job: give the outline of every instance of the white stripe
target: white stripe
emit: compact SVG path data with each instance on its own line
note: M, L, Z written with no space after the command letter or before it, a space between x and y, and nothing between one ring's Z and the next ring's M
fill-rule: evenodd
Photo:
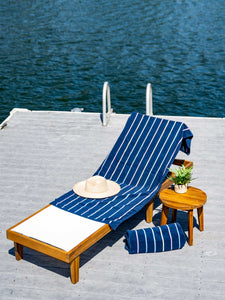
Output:
M115 221L119 220L129 213L130 211L144 201L146 198L151 197L152 193L154 193L158 188L158 184L153 191L148 195L140 201L135 205L131 207L128 211L118 218L113 221ZM132 201L136 199L137 197L136 198L132 200Z
M102 163L102 164L98 170L96 171L95 175L99 175L103 167L108 159L108 158L110 154L109 152L108 154Z
M114 200L111 200L111 201L106 203L105 205L101 207L96 211L95 211L91 214L87 216L88 218L92 216L98 212L106 207L106 206L111 205L111 204L116 198L117 200L118 196L116 196L112 199ZM104 214L105 213L105 211L102 215L98 216L98 218ZM109 210L113 208L112 206ZM86 213L88 210L85 212ZM100 203L99 201L98 203Z
M75 195L74 193L70 195L63 199L59 202L57 202L57 206L58 205L62 203L70 198Z
M92 216L100 210L106 207L107 207L107 206L112 204L112 202L114 202L117 197L118 199L118 196L116 196L109 202L108 202L102 207L97 211L88 216L88 217ZM127 194L125 198L123 196L123 199L119 202L117 203L112 207L103 213L101 216L108 212L108 211L117 206L121 203L125 201L128 196L129 198L130 194ZM132 188L129 190L134 189L134 187ZM100 216L96 217L99 218Z
M87 198L84 198L83 200L77 203L73 206L68 209L69 210L71 210L78 205L81 204L87 200ZM79 196L75 199L73 200L76 200L80 198ZM87 205L86 203L85 207ZM72 200L71 203L73 202ZM69 203L68 202L68 204L69 204ZM66 205L65 204L65 206L66 206ZM62 208L63 208L63 207L62 206Z
M174 124L170 131L170 133L168 133L167 139L165 141L162 147L161 146L161 150L158 155L156 159L155 160L154 164L152 166L151 171L150 169L149 174L146 179L144 183L144 185L145 185L151 175L151 173L155 165L158 161L158 158L160 158L160 155L164 149L166 145L167 141L171 135L174 127L176 125ZM160 170L167 156L168 152L169 152L171 147L172 147L172 143L174 142L175 136L173 140L173 141L170 145L170 146L167 151L165 155L164 155L160 165L157 169L157 172L156 172L154 177L151 182L151 185L147 188L150 190L154 181Z
M140 134L139 135L138 139L136 141L125 162L124 161L124 165L119 174L120 175L118 175L116 180L118 180L125 167L127 162L129 159L132 153L136 150L135 148L144 131L146 127L150 120L150 117L144 126ZM133 165L133 164L135 160L134 158L133 162L127 172L127 174L128 174ZM148 135L146 135L145 139L142 144L143 145ZM123 155L124 157L125 152L125 150ZM152 127L153 126L151 126L150 131ZM138 152L139 152L141 148L140 148ZM137 154L136 155L137 157Z
M126 200L130 195L128 195L124 198L122 199L124 200L122 200L114 206L112 206L106 211L105 211L100 215L95 218L98 219L109 212L111 210L118 204ZM94 215L99 211L103 209L103 208L109 204L108 202L108 204L103 207L102 207L98 210L87 217L89 217ZM105 219L104 217L103 221Z
M171 165L171 160L173 159L174 155L174 153L178 150L176 150L178 146L179 146L183 139L183 136L179 141L172 154L170 159L165 168L163 174L168 170L168 166Z
M123 196L122 200L117 203L112 207L111 207L101 215L102 216L112 209L114 208L123 202L129 197L132 195L128 194L125 196L124 194L125 198ZM119 197L117 195L115 198L99 209L98 211L106 207L107 206L112 204L112 201L113 203L115 199ZM129 188L131 189L126 192L128 192L135 188L136 187L131 187L133 188ZM97 211L88 216L89 217L94 215ZM133 201L132 199L130 202L126 203L126 205L127 205ZM139 190L135 191L138 192L142 189L140 186ZM96 219L97 219L101 216L97 216L99 217L96 217ZM138 196L141 194L139 193L137 196ZM115 214L114 212L113 216ZM104 219L105 221L105 218Z
M82 206L78 209L74 211L73 212L73 213L77 213L78 212L89 204L89 202L88 202L83 206ZM84 200L80 202L79 202L72 207L67 210L69 211L73 209L73 208L82 203L86 200L88 199L86 197L85 200Z
M91 207L87 210L85 212L81 213L81 216L88 212L89 211L95 208L100 202L98 201L95 205ZM78 210L76 212L82 209L83 207Z
M154 243L154 252L156 252L156 243L155 236L154 232L152 228L150 228L152 232Z
M144 233L145 238L145 242L146 248L145 252L148 253L148 248L147 237L146 233L144 229L142 229Z
M137 253L139 253L139 240L137 231L135 230L136 237L137 245Z
M154 139L154 138L158 131L162 122L162 119L156 131L149 144L143 156L142 157L142 158L139 163L137 167L135 172L134 172L133 176L130 181L129 183L130 185L135 176L139 167L143 160L151 144Z
M62 208L66 207L67 206L79 198L79 196L77 196L77 197L73 199L69 202L62 206Z
M171 233L169 226L166 224L169 234L171 243L171 247L170 250L174 249L173 248L173 244L172 241L173 243Z
M181 247L181 243L180 236L177 225L178 224L174 223L175 226L178 234L179 242L179 249Z
M126 151L130 144L130 143L134 137L143 120L144 115L143 117L142 115L142 117L132 136L127 144L127 145L124 151L123 152L123 153L120 158L120 160L119 160L117 165L114 169L113 173L111 174L110 179L112 178L117 169L120 164L121 161L124 156Z
M114 215L116 214L125 207L129 205L131 203L137 198L141 196L141 194L139 194L129 202L124 205L121 207L119 208L121 209L119 209L111 215L107 217L110 218ZM128 196L130 196L129 194Z
M125 200L132 195L129 194L119 202L117 203L112 207L103 213L101 216L105 214L109 211L117 206L121 203L125 201ZM140 197L141 194L139 193L135 198L130 201L125 204L127 205L123 205L122 209L123 208L128 205L132 202L138 197ZM114 215L119 211L121 210L121 208L115 212L111 215L109 216L105 216L108 218L112 217ZM140 186L139 190L136 191L136 193L140 191L142 189ZM134 189L134 188L133 186L130 190ZM106 206L110 204L112 203L108 203ZM97 220L100 217L96 217ZM105 219L106 218L102 219L105 220Z
M128 131L127 132L127 133L124 138L122 142L115 155L114 156L113 160L112 160L110 165L104 176L106 176L111 167L111 166L113 163L116 157L124 142L127 136L131 130L132 127L138 115L139 114L137 114L134 119Z
M159 227L158 227L161 235L162 243L162 251L164 252L165 251L164 246L164 239L161 228Z
M80 210L86 207L86 206L91 204L97 200L95 199L91 200L89 199L88 198L89 201L87 203L77 210L76 210L72 213L76 213ZM73 209L74 208L78 205L84 202L84 201L88 199L87 198L85 198L85 199L75 204L73 207L69 208L69 210ZM110 202L106 202L108 203L103 207L101 208L103 208L107 205L109 204L119 196L115 196ZM121 187L121 191L126 188L127 187L123 187L122 189ZM101 203L98 200L97 204ZM83 214L85 213L89 210L91 209L88 209L88 210L83 213ZM91 208L93 208L92 206Z
M166 154L162 160L162 161L154 177L151 182L150 186L147 188L150 190L152 185L154 182L154 181L160 170L162 165L164 162L174 142L174 141L178 134L178 130L176 134L174 137L172 142L171 142L170 146L167 151ZM153 165L150 171L149 170L149 174L144 183L144 185L145 185L150 176L153 169L153 168L157 162L159 157L165 146L167 141L171 135L173 131L173 129L175 125L176 124L174 124L169 134L168 135L168 136L157 157L154 164ZM180 131L180 128L179 129Z
M132 186L130 185L131 188L127 191L124 193L127 193L131 191L136 188L139 188L135 191L134 192L136 193L140 191L140 190L144 188L142 187L137 187L136 185ZM129 185L128 184L128 186L129 186Z
M124 178L123 183L124 183L126 179L129 174L130 171L133 167L133 165L137 158L139 154L143 147L146 140L149 136L151 132L152 128L156 121L156 118L155 118L153 123L150 129L149 130L149 131L144 140L142 144L136 154L135 158L133 159L133 163L131 165L129 170ZM151 143L153 139L152 138L149 144L149 147Z
M169 121L168 121L159 139L158 140L158 141L153 150L150 157L149 158L146 164L146 166L143 170L139 178L139 182L138 180L137 185L140 181L144 172L145 172L147 165L148 167L149 162L151 159L156 150L158 145L162 138L167 127L169 123ZM153 166L152 165L152 169L149 171L149 175L146 179L144 184L142 185L145 185L147 181L147 179L150 175L152 171L153 167L154 166L156 162L155 162ZM158 158L161 153L162 149L161 147L161 150L158 155L157 158Z

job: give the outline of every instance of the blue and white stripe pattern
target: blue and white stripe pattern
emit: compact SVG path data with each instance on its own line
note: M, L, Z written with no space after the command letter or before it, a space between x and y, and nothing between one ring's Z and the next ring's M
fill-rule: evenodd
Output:
M171 223L171 224L150 228L141 229L135 230L128 230L125 234L125 249L127 249L130 254L145 253L149 253L169 251L179 249L183 247L186 241L186 236L183 231L179 223Z
M115 196L102 199L91 199L83 198L75 194L72 190L53 201L51 204L75 214L101 222L109 224L114 230L121 223L136 213L156 195L168 171L179 150L189 154L192 134L184 123L146 116L138 113L132 113L127 122L122 132L111 151L94 175L99 175L116 182L121 185L121 191Z

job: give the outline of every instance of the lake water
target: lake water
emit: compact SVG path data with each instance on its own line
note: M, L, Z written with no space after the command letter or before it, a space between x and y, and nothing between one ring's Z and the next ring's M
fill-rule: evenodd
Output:
M100 112L103 81L109 81L111 90L112 106L117 113L129 113L133 111L145 112L145 89L148 82L152 84L153 92L154 114L217 117L225 117L225 0L154 0L150 1L142 0L37 0L3 0L0 5L0 122L8 116L10 110L15 107L37 110L65 110L69 111L75 107L83 107L85 111Z

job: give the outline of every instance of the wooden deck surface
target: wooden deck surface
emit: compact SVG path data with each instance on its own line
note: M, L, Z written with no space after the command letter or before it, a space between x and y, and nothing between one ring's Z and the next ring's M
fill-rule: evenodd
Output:
M108 127L102 127L99 113L41 112L18 111L8 120L7 125L0 132L0 202L1 206L0 217L0 299L148 299L225 299L225 293L225 153L225 119L170 117L171 119L183 121L189 126L194 135L190 157L180 153L178 157L194 161L194 175L197 179L191 184L207 192L208 199L204 209L205 230L200 233L197 223L197 211L194 211L194 245L190 247L187 242L183 249L166 253L131 255L124 249L123 235L127 229L140 228L160 225L161 207L159 200L155 204L153 223L146 224L144 210L120 226L116 231L109 234L81 255L79 284L72 285L69 278L70 272L69 265L26 248L24 250L24 260L15 261L13 243L6 239L6 229L20 221L46 205L54 199L70 189L76 182L90 177L108 153L122 129L129 115L113 115ZM177 220L188 234L187 217L186 212L178 211Z

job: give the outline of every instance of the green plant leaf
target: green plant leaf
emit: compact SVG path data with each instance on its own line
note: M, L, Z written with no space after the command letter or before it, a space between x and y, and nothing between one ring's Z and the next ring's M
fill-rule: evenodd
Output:
M172 172L171 176L168 177L168 179L169 179L176 184L181 185L183 185L192 181L193 180L191 171L192 173L193 166L192 166L189 168L185 168L185 167L183 164L181 167L172 169L173 168L169 168L169 171Z

